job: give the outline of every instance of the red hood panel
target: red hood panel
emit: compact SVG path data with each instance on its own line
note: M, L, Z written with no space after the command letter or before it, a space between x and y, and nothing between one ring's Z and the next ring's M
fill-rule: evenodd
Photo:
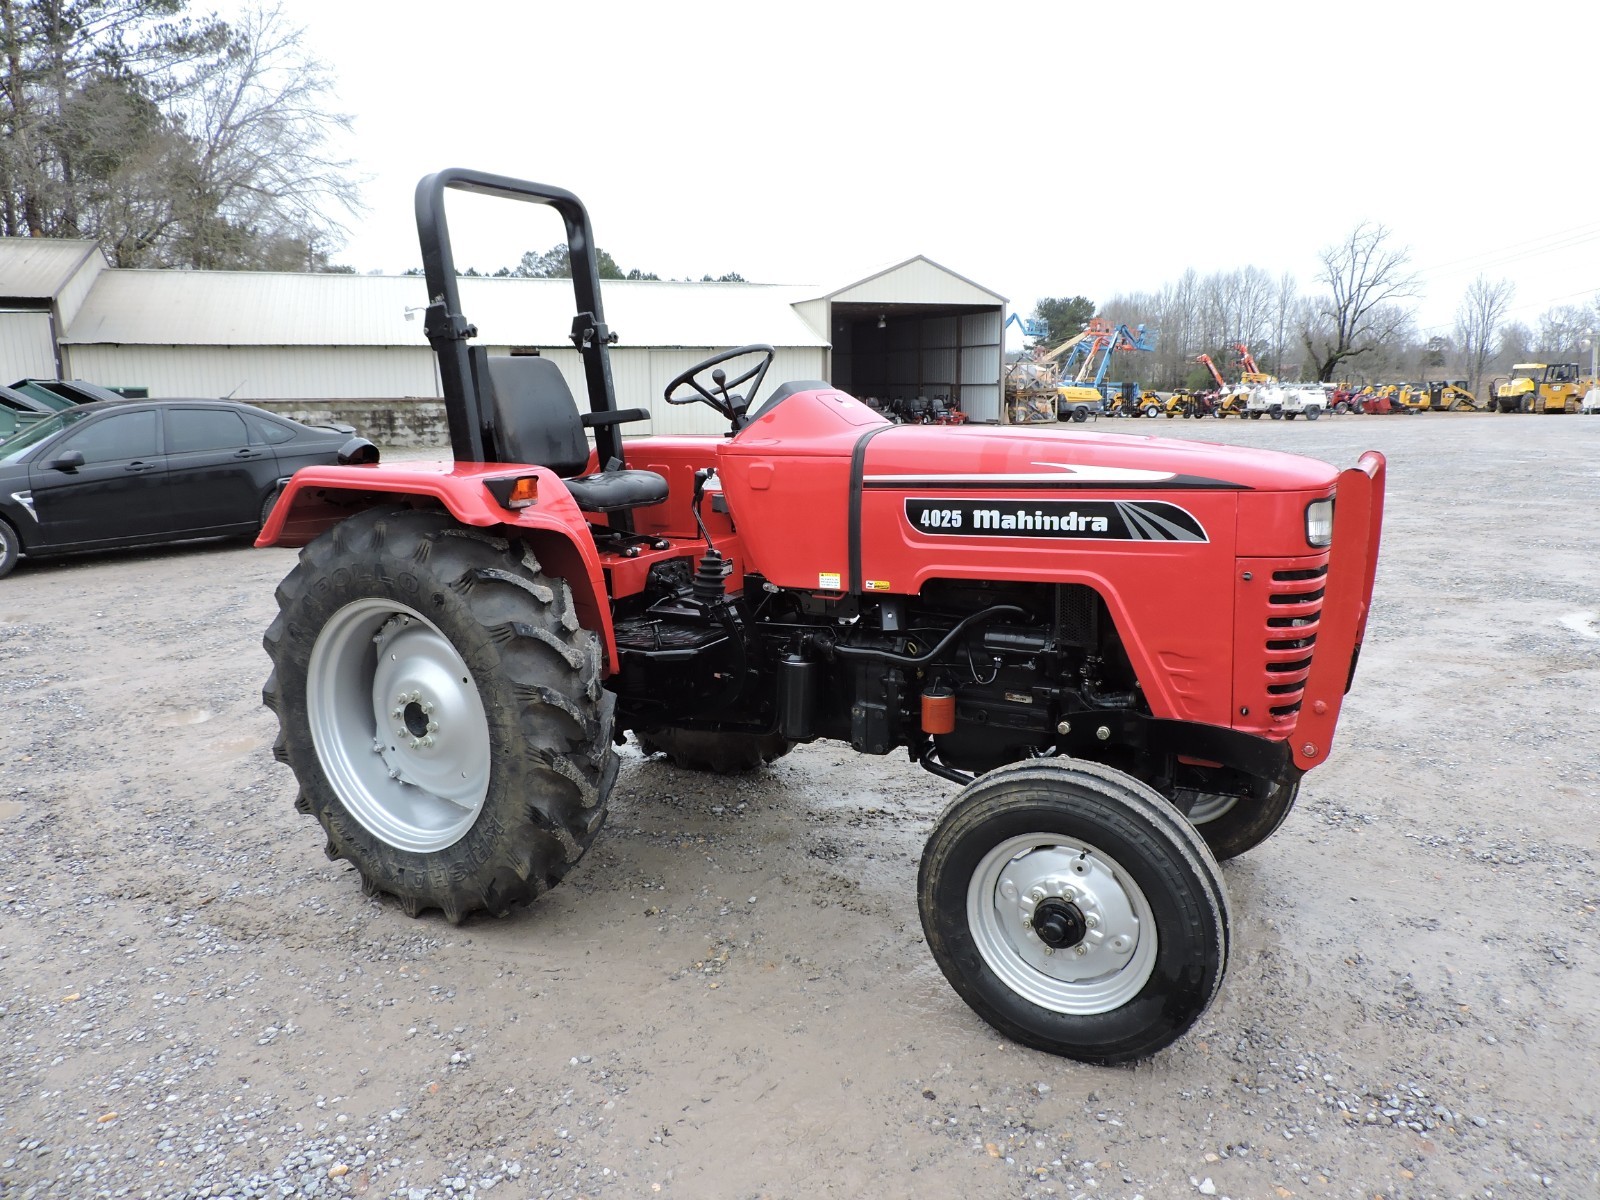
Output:
M1254 490L1312 490L1332 486L1338 472L1330 465L1288 453L1134 434L1108 434L1046 429L948 428L900 426L874 437L867 454L865 482L882 486L899 481L909 486L978 486L983 480L1015 486L1068 487L1230 488Z

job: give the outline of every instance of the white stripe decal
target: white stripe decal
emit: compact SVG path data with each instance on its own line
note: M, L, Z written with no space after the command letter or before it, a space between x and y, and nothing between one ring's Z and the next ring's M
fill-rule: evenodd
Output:
M1057 471L968 474L872 474L864 476L865 482L935 485L942 483L1027 482L1053 483L1070 482L1133 483L1152 483L1169 481L1176 478L1175 473L1128 468L1079 466L1068 464L1040 463L1035 465L1058 467Z

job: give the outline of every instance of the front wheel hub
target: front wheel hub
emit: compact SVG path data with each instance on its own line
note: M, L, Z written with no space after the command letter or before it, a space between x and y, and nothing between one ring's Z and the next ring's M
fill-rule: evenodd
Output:
M1050 897L1039 904L1034 913L1032 921L1033 927L1039 938L1046 945L1059 950L1076 945L1082 941L1089 930L1083 913L1076 905L1057 897Z

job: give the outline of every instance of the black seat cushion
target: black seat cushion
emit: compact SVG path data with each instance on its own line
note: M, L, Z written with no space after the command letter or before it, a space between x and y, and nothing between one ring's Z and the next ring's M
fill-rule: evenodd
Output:
M580 509L587 512L605 513L658 504L666 500L668 493L667 479L655 472L642 470L615 470L564 480Z
M665 477L650 471L614 469L578 478L587 465L591 450L579 411L564 377L554 362L538 356L491 357L483 347L473 347L473 366L492 428L495 449L501 461L543 466L562 476L579 507L585 511L605 513L658 504L667 499L668 487ZM649 415L640 410L615 415L626 421Z

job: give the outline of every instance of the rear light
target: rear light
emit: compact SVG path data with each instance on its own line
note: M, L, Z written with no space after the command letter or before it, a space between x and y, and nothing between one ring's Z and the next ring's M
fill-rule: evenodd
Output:
M537 476L520 476L518 477L493 479L485 481L485 485L495 499L502 507L513 510L520 510L536 504L538 499Z
M1305 513L1307 542L1311 547L1324 548L1330 546L1332 538L1334 501L1330 498L1312 502L1307 507Z

